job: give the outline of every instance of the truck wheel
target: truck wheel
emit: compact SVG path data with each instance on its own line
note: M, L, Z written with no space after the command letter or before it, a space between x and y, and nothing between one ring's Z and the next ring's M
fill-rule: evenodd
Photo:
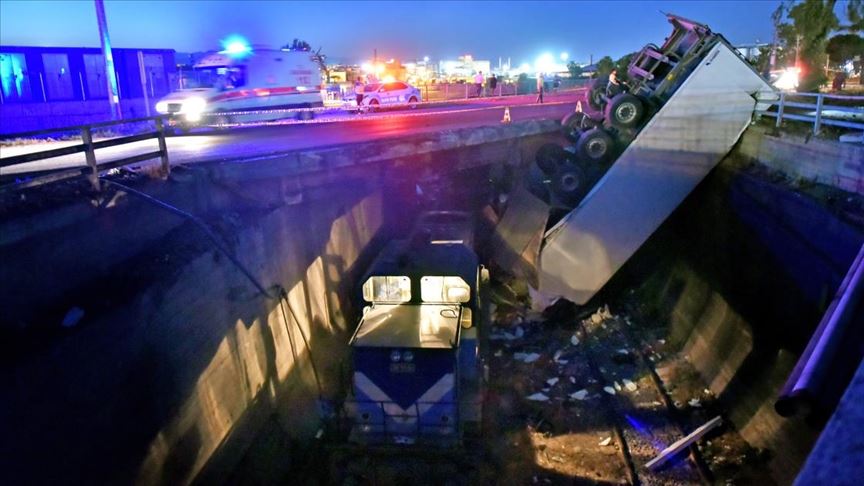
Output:
M586 177L584 171L575 164L571 164L561 170L553 177L552 190L557 198L566 205L571 206L576 204L585 191L586 185Z
M413 97L410 97L408 101L409 107L410 109L414 109L418 107L417 106L418 101L416 97L412 96Z
M641 120L645 111L645 107L641 100L634 95L627 93L620 93L612 98L607 104L605 112L605 118L607 123L615 128L624 129L635 128Z
M586 101L589 106L595 110L601 110L604 102L603 98L608 82L608 76L601 76L591 81L588 85L588 89L586 93Z
M535 157L536 164L545 175L552 175L565 163L568 154L560 145L553 143L548 143L541 146L537 151Z
M298 112L298 120L306 121L314 118L314 113L311 111L305 110Z
M589 130L582 133L576 144L576 151L583 160L588 160L593 162L602 163L608 162L612 155L613 141L609 134L602 129L598 127Z
M368 105L369 107L369 111L374 112L378 111L379 105L379 101L375 99L371 99Z

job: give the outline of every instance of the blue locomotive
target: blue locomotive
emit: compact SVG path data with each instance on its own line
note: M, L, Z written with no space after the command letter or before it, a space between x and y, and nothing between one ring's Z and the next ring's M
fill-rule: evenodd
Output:
M469 214L460 212L431 212L422 214L407 240L390 241L363 278L362 299L367 305L350 343L353 368L352 398L345 405L352 425L349 441L362 444L386 444L452 446L460 444L465 434L479 430L481 400L478 349L478 323L480 319L480 281L485 274L473 249L473 227Z

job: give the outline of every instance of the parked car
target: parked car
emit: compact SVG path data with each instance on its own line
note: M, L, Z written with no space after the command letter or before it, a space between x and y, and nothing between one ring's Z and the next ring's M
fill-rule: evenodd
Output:
M360 105L373 110L383 107L400 106L407 106L414 108L422 99L420 90L404 82L396 82L368 84L364 87L363 96Z

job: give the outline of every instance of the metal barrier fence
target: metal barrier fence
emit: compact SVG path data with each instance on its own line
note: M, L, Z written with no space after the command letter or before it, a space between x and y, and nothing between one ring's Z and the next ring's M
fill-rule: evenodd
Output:
M784 120L791 120L809 123L813 123L813 135L819 134L823 125L833 126L860 130L864 130L864 96L837 95L818 93L784 93L780 94L779 100L773 101L766 110L757 112L758 115L776 118L775 126L780 128ZM837 100L858 101L852 106L845 106L825 103L825 100ZM799 99L811 99L815 97L815 103L800 102ZM848 113L853 116L843 116ZM856 122L854 115L858 115Z
M152 117L97 123L59 129L50 129L18 133L14 137L23 138L60 133L76 132L82 143L54 149L26 153L8 157L0 157L0 168L6 168L61 156L84 152L87 167L78 167L50 170L27 171L11 174L0 174L1 178L14 177L17 181L0 185L0 190L28 188L80 176L86 176L95 190L100 191L99 173L128 165L153 159L161 159L161 172L166 176L170 170L165 134L165 123L167 116ZM112 160L104 163L98 163L95 150L156 138L158 142L158 150ZM141 133L94 141L93 137L95 129L108 129L129 124L154 123L154 128Z

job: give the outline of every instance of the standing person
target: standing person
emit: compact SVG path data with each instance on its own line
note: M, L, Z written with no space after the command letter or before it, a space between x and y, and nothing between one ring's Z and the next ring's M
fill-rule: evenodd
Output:
M497 85L498 80L495 74L493 74L489 80L489 84L491 91L491 95L495 97L495 92Z
M358 76L355 81L354 87L354 91L356 98L356 104L360 108L364 93L364 85L362 81L361 77Z
M606 91L606 96L610 98L616 95L622 91L622 87L620 82L617 76L617 69L612 69L609 75Z
M477 97L481 97L484 78L482 71L480 71L475 75L474 80L474 82L476 87Z
M542 73L537 73L537 91L538 95L535 102L543 104L544 86L544 81Z

